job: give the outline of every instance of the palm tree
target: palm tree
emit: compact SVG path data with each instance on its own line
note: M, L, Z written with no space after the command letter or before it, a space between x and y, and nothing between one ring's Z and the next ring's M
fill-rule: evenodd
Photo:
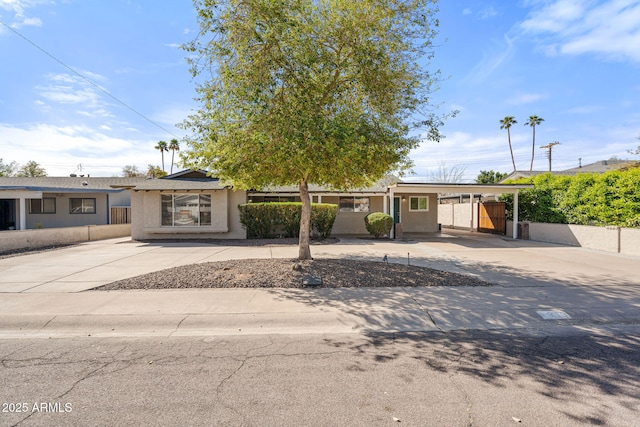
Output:
M535 115L531 115L528 120L525 124L525 126L529 126L532 127L533 131L532 153L531 159L530 170L531 172L533 169L534 156L535 144L535 128L536 126L541 124L541 122L545 120L544 119Z
M180 149L179 143L177 139L173 138L170 142L168 146L168 149L172 151L172 155L170 172L172 175L172 171L174 162L174 157L175 151L179 151Z
M164 163L164 152L167 151L168 153L168 146L166 142L164 141L159 141L155 147L153 148L160 150L162 157L162 168L163 172L165 170Z
M517 122L513 116L505 116L504 118L500 120L501 125L499 129L506 129L508 133L508 140L511 157L513 166L513 171L515 172L516 171L516 167L510 137L510 127Z

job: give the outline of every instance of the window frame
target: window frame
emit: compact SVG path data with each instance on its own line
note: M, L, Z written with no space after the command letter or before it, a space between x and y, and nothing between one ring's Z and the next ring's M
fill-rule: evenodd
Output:
M165 228L200 227L212 227L212 195L209 193L186 193L161 193L160 202L160 212L161 210L160 226ZM197 202L196 206L192 206L194 202L187 202L187 206L178 206L185 208L181 210L185 212L185 221L193 221L179 224L176 219L177 215L176 198L184 198L184 196L193 196L197 197ZM169 219L172 224L165 224L165 219ZM165 198L170 198L170 205L167 204ZM164 210L169 208L168 213ZM165 213L169 214L165 217Z
M69 213L73 215L93 215L97 214L97 203L96 198L69 198ZM81 200L80 212L74 212L73 201ZM91 201L93 206L93 211L89 212L85 211L85 201ZM89 207L91 206L86 206Z
M409 211L412 212L429 212L429 197L427 196L410 196L409 199ZM425 199L425 206L424 208L420 208L420 199ZM415 198L417 201L417 207L415 210L412 206L412 202Z
M43 197L39 199L29 199L29 214L35 215L44 214L56 214L57 207L56 204L56 197ZM46 208L45 200L49 201L53 201L52 205L54 210L48 211L44 208ZM33 201L39 201L38 210L34 209Z
M371 200L369 196L339 196L338 200L339 212L342 213L371 213ZM346 202L350 198L350 202L348 207Z

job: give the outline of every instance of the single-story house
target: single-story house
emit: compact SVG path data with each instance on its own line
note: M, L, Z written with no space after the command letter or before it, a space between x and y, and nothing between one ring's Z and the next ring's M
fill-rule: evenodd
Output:
M170 238L246 239L246 232L241 225L237 205L244 203L271 201L299 201L298 189L294 187L279 187L261 191L240 191L222 185L217 178L208 177L205 171L194 171L186 170L158 179L152 179L119 187L131 189L132 225L132 238L142 240ZM334 191L311 184L309 190L313 202L338 204L338 212L332 234L343 235L367 235L363 218L370 212L384 212L393 216L398 228L405 233L426 233L438 231L437 198L439 193L461 193L492 192L497 194L510 193L517 199L518 190L531 186L498 184L485 185L473 184L444 184L399 182L391 185L380 184L367 188L345 191Z
M52 228L91 225L101 225L114 223L129 222L129 218L126 214L116 222L111 212L119 212L113 208L121 207L128 210L130 206L130 192L127 187L146 181L148 178L134 178L71 176L69 177L0 177L0 230L19 230L39 228Z

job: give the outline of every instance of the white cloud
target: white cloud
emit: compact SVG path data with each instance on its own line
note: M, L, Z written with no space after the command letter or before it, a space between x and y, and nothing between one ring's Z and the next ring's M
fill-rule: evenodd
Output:
M521 23L520 27L525 33L543 36L539 41L542 48L547 54L568 55L594 54L612 60L625 60L640 63L640 0L609 0L605 1L585 0L557 0L551 4L533 10L528 19Z
M566 111L567 113L576 114L589 114L594 113L605 110L605 107L597 105L585 105L583 106L579 106L571 108Z
M481 19L487 19L498 15L498 11L491 6L485 8L478 12L478 17Z
M24 17L24 18L18 21L15 22L10 26L17 29L22 27L29 26L34 26L38 27L42 26L42 21L38 18L30 18Z
M8 11L13 13L13 17L3 19L3 21L13 28L19 28L25 26L41 26L42 22L40 18L27 16L27 10L32 9L44 4L51 4L52 0L0 0L0 9Z
M543 99L547 98L547 94L535 93L520 93L515 96L507 101L508 104L513 105L520 105L532 103Z
M416 175L406 178L410 180L424 181L429 179L429 173L440 166L443 162L450 166L459 166L465 168L465 173L463 178L465 182L473 182L481 170L494 170L504 172L513 170L506 132L497 131L489 134L474 134L466 132L455 132L448 134L446 138L439 143L425 142L411 153L411 158L415 164L414 170ZM511 139L516 163L519 169L529 166L531 143L530 134L526 132L512 132Z
M95 116L108 117L113 117L106 109L107 104L102 99L102 92L95 86L77 75L65 73L59 74L49 74L45 76L46 83L35 88L38 94L41 99L36 103L44 108L50 108L49 104L71 104L80 105L83 109L76 113L91 117ZM104 77L94 73L87 72L83 72L83 75L88 76L93 80L104 80Z
M474 67L464 80L477 84L484 81L498 68L506 61L513 56L515 50L513 41L509 36L505 35L503 41L494 41L491 52L483 52L483 59L478 63Z
M74 171L79 163L83 164L84 172L96 176L112 176L120 173L123 166L133 164L145 170L148 163L159 164L159 159L151 141L126 139L112 137L105 133L108 129L97 130L84 126L57 126L42 124L22 127L0 123L0 140L6 143L7 148L2 150L4 161L15 161L25 163L30 160L35 160L45 168L49 176L64 176Z

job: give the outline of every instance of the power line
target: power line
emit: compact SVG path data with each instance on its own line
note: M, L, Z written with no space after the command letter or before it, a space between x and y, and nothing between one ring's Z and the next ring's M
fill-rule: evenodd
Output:
M146 116L124 102L104 89L87 77L75 70L53 55L19 32L2 21L0 21L2 25L27 42L58 63L97 89L123 106L136 114L163 131L177 138L181 138L172 132L166 129Z

